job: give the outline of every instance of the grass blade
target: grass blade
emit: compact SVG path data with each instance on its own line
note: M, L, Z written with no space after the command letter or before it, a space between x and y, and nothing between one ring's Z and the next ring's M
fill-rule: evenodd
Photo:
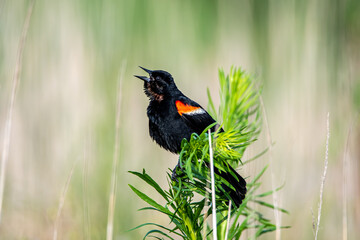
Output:
M158 184L147 174L146 173L144 169L143 172L144 173L141 173L133 171L130 171L128 172L137 176L143 180L155 189L160 195L164 197L165 200L168 200L168 198L166 194Z
M174 240L174 238L173 238L167 234L159 230L155 230L157 229L153 230L152 230L147 233L144 237L143 239L145 239L148 237L146 236L152 237L158 239L162 240L161 239L161 238L154 236L150 236L150 234L155 233L157 233L167 237L172 240Z
M154 200L131 185L129 183L129 187L143 200L149 204L154 207L171 216L172 214L168 209L162 206L155 201Z

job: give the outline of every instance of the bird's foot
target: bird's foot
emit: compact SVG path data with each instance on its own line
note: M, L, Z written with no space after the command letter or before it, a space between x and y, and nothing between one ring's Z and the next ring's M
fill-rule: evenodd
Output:
M180 166L179 161L178 163L172 171L172 173L171 177L172 181L174 181L179 182L178 177L182 176L177 173L177 171L178 167L181 171L182 169Z

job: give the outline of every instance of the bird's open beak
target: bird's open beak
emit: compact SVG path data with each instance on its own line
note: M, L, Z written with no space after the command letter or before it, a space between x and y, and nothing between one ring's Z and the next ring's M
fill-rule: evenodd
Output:
M146 82L150 82L150 78L149 77L134 75L134 77L136 77ZM145 71L151 76L151 73L154 71L141 67L140 65L139 67Z
M143 76L134 75L134 77L136 77L146 82L149 82L150 80L150 78Z

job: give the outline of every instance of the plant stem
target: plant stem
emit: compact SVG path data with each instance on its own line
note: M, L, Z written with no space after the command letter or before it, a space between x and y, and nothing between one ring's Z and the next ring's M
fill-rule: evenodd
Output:
M217 240L217 227L216 212L216 208L215 189L215 181L214 172L213 153L211 137L211 133L209 128L208 132L209 144L210 165L211 179L212 203L212 210L213 228L213 239L216 240Z
M180 207L179 212L180 218L183 220L185 225L188 230L189 236L191 240L198 240L197 232L195 231L195 227L192 225L194 224L192 220L191 220L187 214L185 209L181 208Z

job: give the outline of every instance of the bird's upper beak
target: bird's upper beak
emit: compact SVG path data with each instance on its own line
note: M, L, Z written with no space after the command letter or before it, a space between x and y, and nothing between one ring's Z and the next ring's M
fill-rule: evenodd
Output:
M142 66L138 66L145 71L146 71L150 76L153 71L142 67L140 67Z
M134 77L136 77L146 82L149 82L150 80L150 78L149 77L134 75ZM145 71L151 76L152 70L147 69L140 66L139 67Z

